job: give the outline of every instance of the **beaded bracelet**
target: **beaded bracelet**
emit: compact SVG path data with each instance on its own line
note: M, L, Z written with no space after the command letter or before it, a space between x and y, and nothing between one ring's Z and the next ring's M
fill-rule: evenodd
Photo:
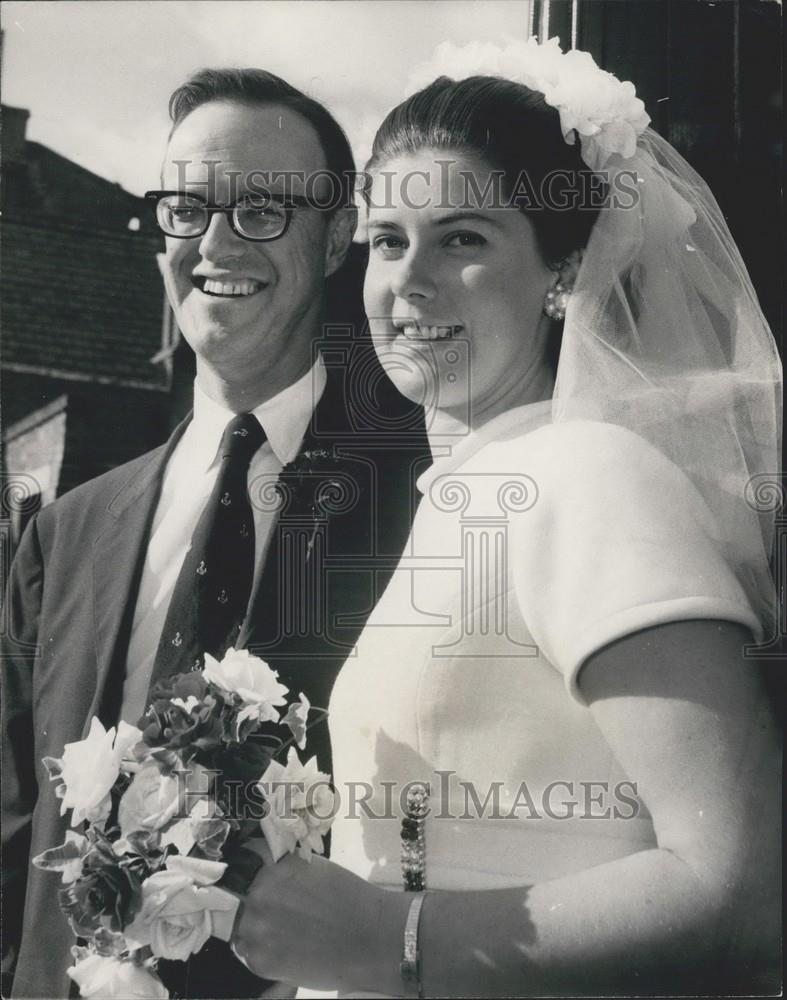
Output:
M406 803L406 812L401 825L401 866L405 892L423 892L426 887L425 871L426 863L425 830L425 821L428 808L429 789L427 783L413 782L408 789Z

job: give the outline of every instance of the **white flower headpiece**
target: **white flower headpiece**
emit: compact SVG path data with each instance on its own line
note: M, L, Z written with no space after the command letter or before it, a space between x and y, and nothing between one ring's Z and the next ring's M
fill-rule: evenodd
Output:
M579 135L583 160L593 171L602 169L614 153L626 159L634 155L638 137L649 124L650 119L631 82L618 80L614 75L601 69L588 52L574 50L562 53L557 37L540 44L531 37L527 42L512 40L501 46L491 43L470 43L461 47L446 41L437 47L434 58L411 77L408 90L413 93L441 74L457 79L477 75L501 76L524 84L533 90L543 93L546 102L559 112L561 128L567 143L574 144L574 130Z

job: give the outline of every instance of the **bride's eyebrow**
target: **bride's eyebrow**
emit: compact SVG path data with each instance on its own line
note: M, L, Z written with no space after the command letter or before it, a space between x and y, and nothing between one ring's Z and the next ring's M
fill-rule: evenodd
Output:
M384 220L372 220L370 219L367 225L367 229L380 229L395 230L401 228L392 222Z
M493 217L484 213L471 211L461 211L442 216L434 221L435 226L444 226L453 224L464 221L471 221L487 223L497 228L503 229L502 223Z

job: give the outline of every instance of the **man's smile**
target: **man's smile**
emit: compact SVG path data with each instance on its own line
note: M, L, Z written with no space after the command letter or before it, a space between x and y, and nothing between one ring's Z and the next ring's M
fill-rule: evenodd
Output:
M247 297L255 294L266 287L264 283L253 279L243 278L232 280L210 278L195 274L192 278L192 282L199 291L209 296L226 298L239 297Z

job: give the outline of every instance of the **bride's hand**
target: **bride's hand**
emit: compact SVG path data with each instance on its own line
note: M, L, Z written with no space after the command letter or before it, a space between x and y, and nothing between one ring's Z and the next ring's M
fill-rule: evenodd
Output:
M370 884L336 864L314 855L309 863L296 855L287 855L275 864L263 841L246 844L262 855L264 862L241 905L231 942L235 951L255 975L317 989L372 989L395 993L401 990L399 967L403 930L409 901L403 893L388 892Z

